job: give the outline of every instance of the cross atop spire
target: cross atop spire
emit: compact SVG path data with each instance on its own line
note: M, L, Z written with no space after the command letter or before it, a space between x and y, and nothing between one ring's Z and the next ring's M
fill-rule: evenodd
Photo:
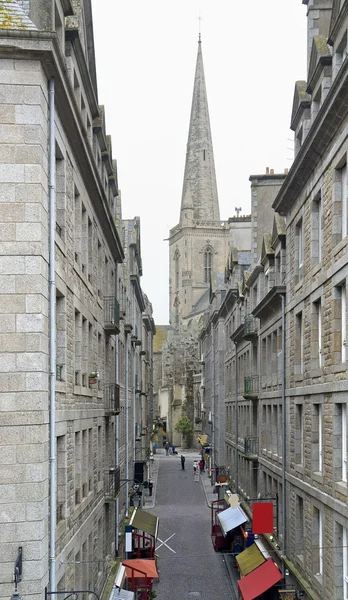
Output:
M202 53L202 46L199 32L198 52L197 58L188 139L181 205L180 225L189 224L189 221L220 221L218 196L216 180L214 158L207 98Z

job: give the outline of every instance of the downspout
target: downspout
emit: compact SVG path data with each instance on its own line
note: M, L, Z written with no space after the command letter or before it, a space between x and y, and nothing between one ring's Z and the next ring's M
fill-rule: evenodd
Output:
M211 367L211 398L212 420L212 439L211 460L211 482L215 481L215 419L215 348L214 329L213 324L211 324L212 338L211 350L212 354Z
M239 434L238 427L238 358L237 343L235 340L235 400L235 454L236 458L235 471L235 480L236 492L238 495L239 479L239 471L238 442L238 438Z
M135 365L136 367L135 358L135 345L132 344L132 366L133 374L132 381L133 379L132 401L133 423L133 471L134 467L136 458L136 390L136 372ZM135 291L133 286L132 303L132 317L134 334L136 334L136 330L135 307Z
M119 549L119 496L115 500L115 558L117 558ZM116 469L119 465L119 415L116 415L115 424L115 463ZM119 378L119 372L118 374L119 366L119 348L118 344L119 340L118 334L116 334L115 339L115 382L118 386Z
M286 536L286 416L285 379L285 295L281 294L282 302L282 366L281 370L282 386L282 537L283 555L285 558L287 549ZM285 577L285 564L283 560L282 565L282 576Z
M126 488L126 517L128 517L129 509L129 387L128 383L129 371L128 343L128 333L126 333L125 340L125 419L126 423L125 440L125 460L126 466L125 470Z
M49 347L50 376L49 391L50 398L49 419L50 445L50 505L49 528L49 578L50 592L56 592L55 555L55 545L56 511L57 505L56 494L57 490L56 471L56 428L55 423L56 419L55 410L56 378L56 295L55 272L55 234L56 220L55 197L55 181L56 177L55 166L55 85L54 78L49 79L49 312L50 316Z

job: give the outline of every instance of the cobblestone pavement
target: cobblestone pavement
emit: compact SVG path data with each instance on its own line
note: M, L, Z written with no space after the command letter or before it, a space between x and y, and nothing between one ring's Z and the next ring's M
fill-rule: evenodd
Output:
M157 592L157 600L233 600L237 598L232 586L224 555L214 551L210 536L211 526L210 502L218 496L214 493L207 474L202 475L199 481L194 481L193 461L198 458L198 451L183 451L186 458L185 471L181 470L180 454L165 456L165 452L160 449L154 458L152 469L152 477L154 484L153 497L146 495L143 500L144 509L149 510L159 517L159 529L156 549L160 579L153 589Z

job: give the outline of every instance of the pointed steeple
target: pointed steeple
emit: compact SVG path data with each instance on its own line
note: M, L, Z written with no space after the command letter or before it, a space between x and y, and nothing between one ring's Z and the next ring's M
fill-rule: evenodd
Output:
M189 225L192 221L220 221L220 216L213 150L206 89L200 36L199 35L198 50L192 104L188 140L181 206L180 225Z

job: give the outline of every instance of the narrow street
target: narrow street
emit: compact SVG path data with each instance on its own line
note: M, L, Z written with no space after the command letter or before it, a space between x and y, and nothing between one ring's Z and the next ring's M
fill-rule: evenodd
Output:
M157 594L157 600L183 600L187 599L222 600L230 600L236 598L232 589L224 561L223 555L214 551L210 535L210 510L202 481L194 481L193 461L198 458L198 451L185 451L185 470L181 470L180 454L165 456L165 451L161 449L156 456L158 471L155 494L155 505L151 512L160 518L157 544L158 566L160 574L160 582L153 587ZM206 473L201 477L208 478Z

